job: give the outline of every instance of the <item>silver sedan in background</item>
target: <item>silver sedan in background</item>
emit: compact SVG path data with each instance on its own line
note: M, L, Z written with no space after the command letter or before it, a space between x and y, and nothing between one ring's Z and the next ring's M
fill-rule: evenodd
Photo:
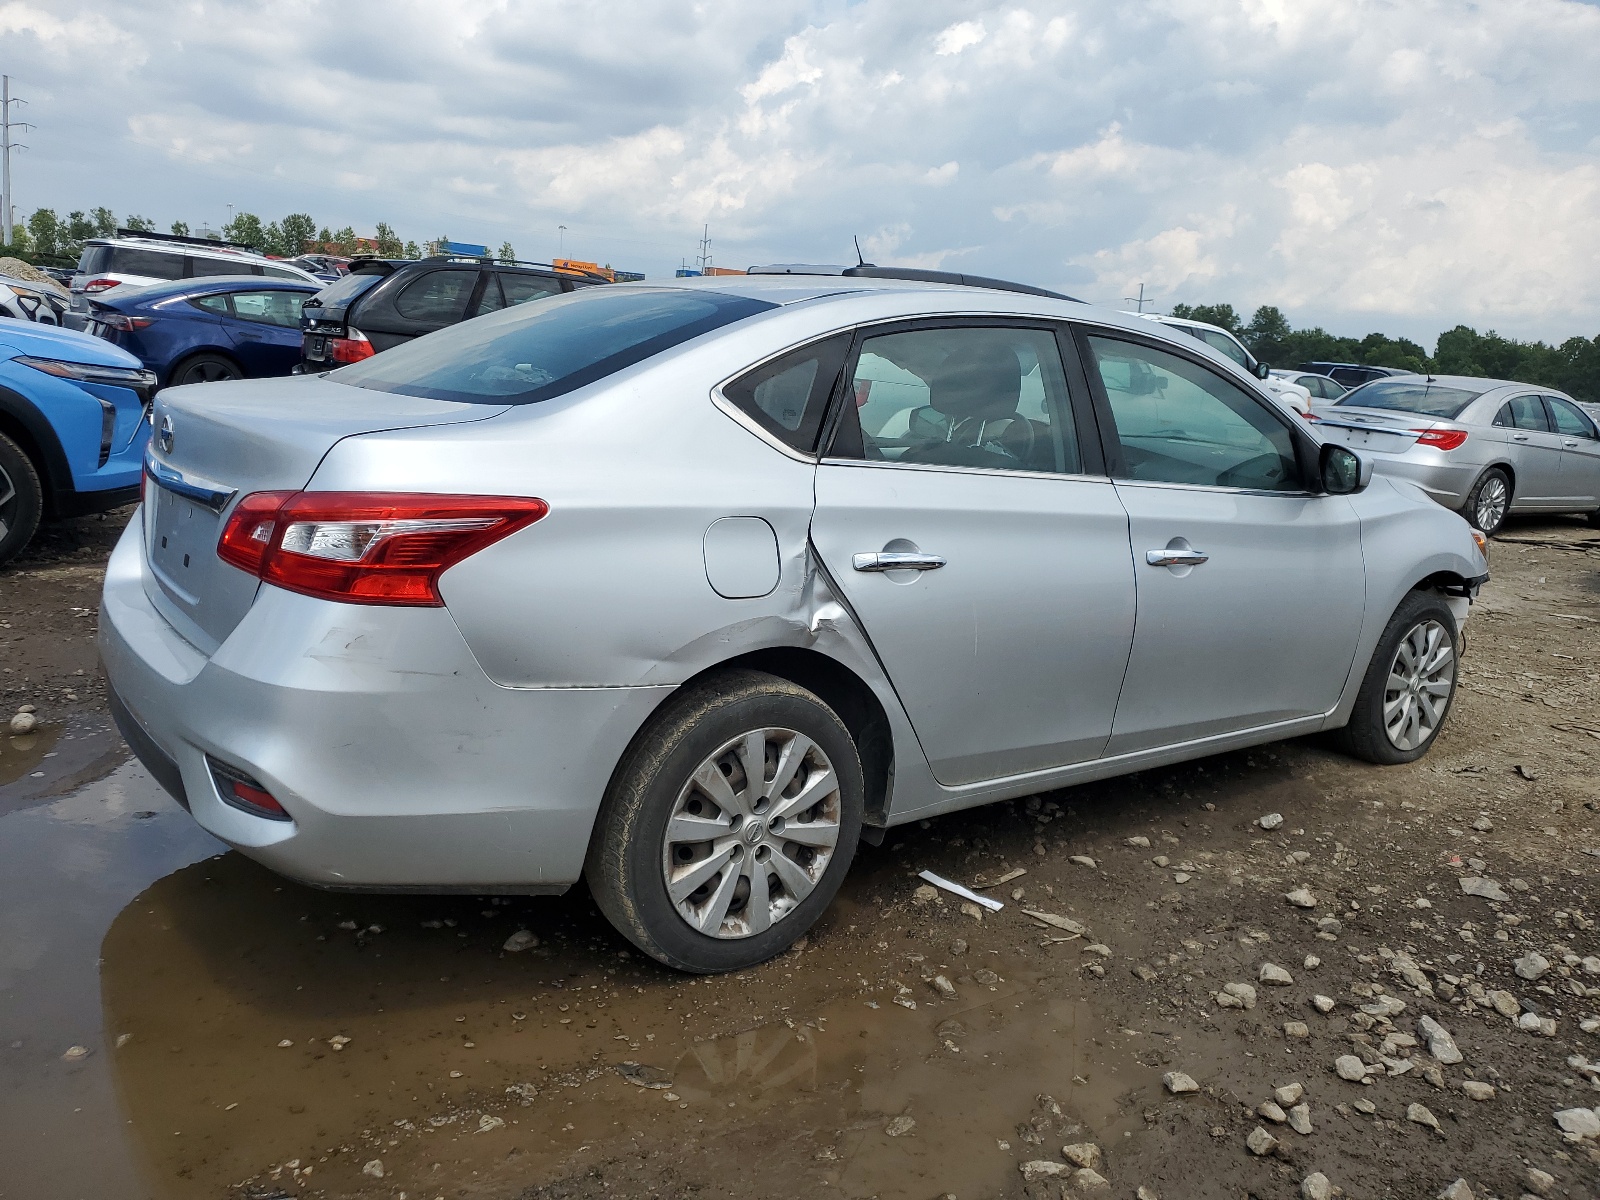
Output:
M1443 506L1458 511L1478 529L1492 535L1512 512L1570 512L1586 514L1592 524L1600 525L1600 426L1572 397L1545 386L1462 376L1401 376L1362 384L1331 405L1313 405L1313 418L1323 436L1370 456L1378 471L1412 481Z
M936 814L1326 729L1369 762L1412 762L1437 737L1455 692L1458 634L1488 565L1467 524L1319 438L1234 363L1184 333L1022 286L867 267L577 291L463 323L327 375L185 386L157 397L144 503L112 556L104 589L100 641L120 728L151 771L213 834L281 873L326 887L560 893L582 877L615 927L657 960L688 971L734 970L781 953L826 909L863 837Z

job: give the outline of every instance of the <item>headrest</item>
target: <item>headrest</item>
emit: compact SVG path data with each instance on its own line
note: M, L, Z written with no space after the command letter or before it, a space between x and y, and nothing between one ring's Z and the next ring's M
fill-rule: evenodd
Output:
M1008 347L991 345L959 349L942 363L930 384L930 403L932 407L954 419L973 417L991 419L1015 415L1020 397L1021 368L1016 354Z

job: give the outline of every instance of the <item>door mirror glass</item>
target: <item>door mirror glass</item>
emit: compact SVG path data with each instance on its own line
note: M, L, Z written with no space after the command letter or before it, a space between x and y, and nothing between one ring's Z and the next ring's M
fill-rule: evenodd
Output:
M1361 491L1370 480L1371 466L1354 452L1343 446L1332 444L1322 446L1320 457L1320 473L1323 490L1330 495L1349 495Z
M1264 362L1257 362L1255 369L1255 373L1258 378L1264 380L1269 377L1271 370L1271 364Z

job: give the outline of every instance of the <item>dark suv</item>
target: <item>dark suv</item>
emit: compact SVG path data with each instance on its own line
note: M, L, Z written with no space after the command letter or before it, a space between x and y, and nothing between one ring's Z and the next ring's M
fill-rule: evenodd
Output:
M1327 376L1348 388L1353 388L1372 380L1391 376L1408 375L1415 372L1401 369L1346 363L1324 362L1301 363L1299 370Z
M502 264L473 259L435 257L419 260L354 259L349 273L316 294L302 307L302 373L316 373L354 362L419 336L473 317L536 299L602 283L603 279L533 264Z

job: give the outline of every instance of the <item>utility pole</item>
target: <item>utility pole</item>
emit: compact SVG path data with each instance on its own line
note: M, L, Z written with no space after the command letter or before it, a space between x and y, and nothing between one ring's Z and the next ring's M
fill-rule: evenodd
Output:
M712 256L710 252L709 227L708 222L703 228L703 235L700 241L699 254L697 258L701 275L705 275L712 264Z
M1144 294L1145 286L1142 282L1139 286L1139 293L1137 297L1124 297L1125 302L1132 302L1136 303L1136 311L1142 315L1143 305L1147 302L1154 303L1153 299L1147 301Z
M12 103L22 104L27 102L10 97L9 76L0 76L0 243L9 246L13 239L13 205L11 185L11 152L13 148L26 148L12 140L12 129L33 127L26 122L12 121L10 114Z

